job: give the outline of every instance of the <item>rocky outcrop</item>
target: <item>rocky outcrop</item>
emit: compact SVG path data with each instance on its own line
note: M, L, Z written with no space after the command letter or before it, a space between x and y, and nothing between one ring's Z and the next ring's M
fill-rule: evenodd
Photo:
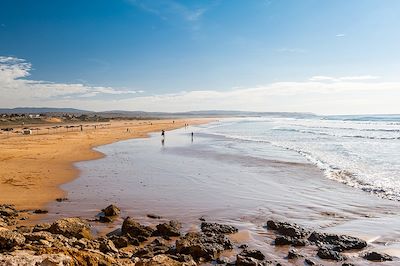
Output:
M386 261L392 261L393 259L392 257L388 255L383 253L379 253L374 251L370 252L369 252L364 255L363 258L370 261L381 261L379 262Z
M341 261L347 259L337 251L330 249L329 249L325 247L320 247L317 253L317 256L321 258L322 259L328 259L337 261Z
M295 224L291 224L286 222L279 222L271 220L270 219L267 223L266 227L271 230L275 230L278 233L282 235L297 238L302 238L306 237L309 233L309 231Z
M9 250L17 246L19 246L23 245L25 241L25 237L21 234L7 229L0 229L0 250Z
M309 241L318 244L322 243L330 246L330 249L332 249L336 251L342 251L354 249L361 249L366 247L367 245L366 241L359 239L359 238L343 235L327 234L323 233L313 232L308 238Z
M104 209L102 211L104 214L104 216L116 216L120 214L120 209L116 206L112 204L108 206Z
M175 220L172 220L167 223L163 223L156 226L156 230L157 229L153 234L154 236L173 237L177 237L181 235L180 230L182 227L181 223Z
M198 259L202 258L206 260L210 260L216 258L217 254L225 250L233 248L231 241L222 234L218 235L214 235L210 236L203 233L188 233L183 237L176 241L176 249L177 253L186 254L191 255L193 258Z
M69 237L74 237L78 239L83 238L91 239L93 237L92 236L89 225L83 220L79 218L66 218L55 221L48 230L52 233L55 234L60 234L66 237L71 238Z
M68 266L73 265L73 259L70 257L62 253L58 254L48 254L36 255L31 251L17 251L10 254L0 254L0 265L14 266L27 265L53 266Z
M209 234L207 233L218 234L230 234L237 233L238 231L238 229L234 227L229 225L225 225L216 223L212 223L202 222L201 225L201 231L204 233Z
M152 235L155 230L151 227L142 225L133 219L129 217L127 217L123 222L121 230L123 235L128 235L132 238L136 238L140 242L142 242Z

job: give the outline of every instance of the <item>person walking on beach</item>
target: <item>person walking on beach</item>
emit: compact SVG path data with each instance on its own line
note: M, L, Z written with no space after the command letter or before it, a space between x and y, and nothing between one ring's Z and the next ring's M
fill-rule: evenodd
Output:
M163 129L161 133L162 138L165 138L165 131Z
M193 142L194 137L194 133L192 131L191 136L191 141Z

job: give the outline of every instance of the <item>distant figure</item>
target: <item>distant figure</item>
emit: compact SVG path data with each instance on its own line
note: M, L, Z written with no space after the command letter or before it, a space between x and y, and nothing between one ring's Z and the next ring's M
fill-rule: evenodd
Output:
M173 121L173 125L175 123L174 119Z
M126 132L129 132L129 129L127 127Z
M165 137L165 132L166 131L162 130L161 135L164 140Z
M80 126L80 130L82 133L83 129L83 126L81 124Z
M191 136L191 141L193 142L194 137L194 133L192 131Z

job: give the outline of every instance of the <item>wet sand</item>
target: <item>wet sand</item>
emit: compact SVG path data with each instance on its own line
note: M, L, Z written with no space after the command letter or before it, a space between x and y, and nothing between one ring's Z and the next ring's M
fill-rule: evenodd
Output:
M121 219L110 225L94 223L95 228L99 231L108 232L120 225L123 217L130 216L145 224L155 224L172 219L183 221L184 231L191 231L198 227L201 217L208 221L232 224L240 229L239 234L232 236L234 241L247 244L281 260L287 253L287 247L276 247L271 244L274 238L273 234L262 227L269 218L299 223L303 226L313 229L360 237L370 243L369 249L379 250L396 256L400 255L397 241L400 236L400 226L397 213L399 203L377 197L325 178L320 170L298 155L272 146L265 146L263 152L269 156L263 158L251 156L259 144L249 154L242 147L248 148L245 143L234 143L224 138L217 138L198 133L202 129L190 128L168 132L164 145L158 134L152 134L150 138L123 141L95 148L108 156L101 159L75 164L81 171L81 177L61 187L69 192L67 202L52 202L47 207L50 212L43 220L50 221L63 216L79 216L91 219L104 207L112 203L117 204L122 210ZM364 266L373 264L355 257L354 262L362 262ZM161 215L162 219L150 219L147 214ZM324 265L337 265L337 263L322 261ZM192 142L190 135L190 131L195 131L195 137ZM391 263L389 262L384 265L397 265Z
M66 192L58 186L74 179L79 175L79 170L73 165L75 162L102 158L103 154L93 148L102 145L108 144L116 141L134 138L145 138L149 132L158 132L162 130L169 130L182 127L186 124L199 124L207 122L211 119L177 119L174 124L172 120L134 120L84 124L80 132L80 126L70 129L61 128L55 129L50 128L55 124L50 125L34 126L39 129L33 131L33 135L0 134L0 203L13 204L20 209L31 209L42 208L49 202L66 196Z

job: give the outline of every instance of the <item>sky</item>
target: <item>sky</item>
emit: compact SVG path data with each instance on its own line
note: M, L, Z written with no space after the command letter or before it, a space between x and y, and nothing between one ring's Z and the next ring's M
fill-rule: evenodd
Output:
M396 0L213 0L192 1L172 0L1 0L0 5L0 108L25 107L70 107L95 111L114 110L136 110L169 112L203 110L230 110L308 112L320 114L387 114L400 113L400 1Z

